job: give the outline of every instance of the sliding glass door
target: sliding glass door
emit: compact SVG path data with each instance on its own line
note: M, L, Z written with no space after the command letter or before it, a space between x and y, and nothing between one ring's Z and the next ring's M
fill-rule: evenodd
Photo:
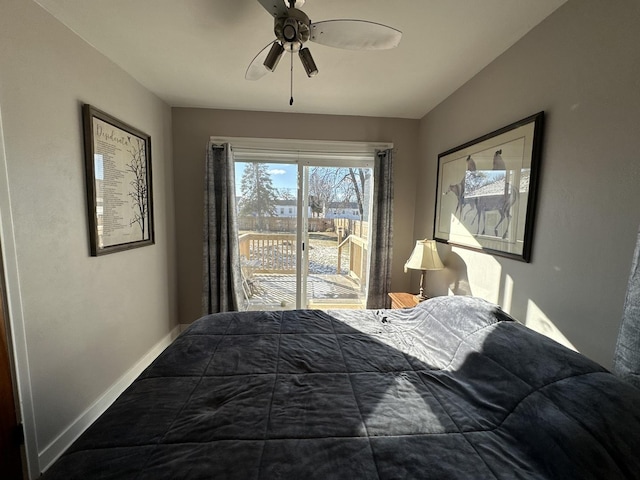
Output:
M296 158L288 162L277 162L267 158L256 158L249 161L236 161L236 193L239 223L239 239L246 308L256 310L274 310L300 308L363 308L366 303L366 293L369 252L368 223L370 214L373 171L371 163L361 159Z
M308 268L301 280L306 289L305 299L309 308L362 308L366 303L366 293L369 259L368 223L371 205L370 197L373 172L370 167L355 167L311 165L304 167L305 189L309 203L309 213L304 230L306 257L302 265Z

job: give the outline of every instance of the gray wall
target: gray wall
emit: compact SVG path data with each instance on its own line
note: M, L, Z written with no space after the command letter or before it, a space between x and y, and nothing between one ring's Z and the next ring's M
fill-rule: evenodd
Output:
M14 337L25 341L18 349L27 356L28 375L22 377L23 406L32 407L33 416L38 455L124 374L177 325L172 172L171 113L169 107L30 0L2 0L0 17L0 108L5 150L0 160L6 166L9 195L1 194L2 246L15 245L15 253L5 250L6 263L16 269L8 274ZM92 104L151 135L156 232L156 245L96 258L89 255L81 108L83 102Z
M382 142L393 142L396 153L394 157L395 196L394 203L394 232L392 289L403 291L409 288L409 275L403 273L402 268L413 246L412 236L415 204L415 175L414 168L418 145L418 121L402 119L230 111L203 109L173 108L174 177L176 202L176 225L178 253L179 309L181 322L188 324L200 316L203 197L203 183L204 161L207 142L211 136L224 136Z
M455 248L448 260L454 270L439 275L431 288L441 294L458 279L461 293L472 293L500 303L515 316L535 328L561 340L563 336L581 352L608 367L611 363L640 215L640 142L638 118L640 108L640 3L634 0L571 0L426 116L420 123L420 177L426 188L417 190L416 204L426 205L424 211L416 211L414 237L432 235L437 155L442 152L542 110L547 113L538 206L531 263L527 264ZM444 257L450 249L441 248Z

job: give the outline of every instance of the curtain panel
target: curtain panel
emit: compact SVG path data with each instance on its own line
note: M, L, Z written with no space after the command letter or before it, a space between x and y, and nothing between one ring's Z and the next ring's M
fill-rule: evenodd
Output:
M637 241L633 257L631 271L623 311L623 317L617 340L613 363L614 372L640 388L640 230L637 236Z
M370 267L366 308L386 308L391 304L388 295L390 289L392 257L393 219L393 157L392 150L376 151L374 171L373 211L370 226L371 244Z
M203 243L203 278L202 305L203 315L228 311L237 311L242 303L242 286L235 198L235 184L234 163L231 148L228 143L220 145L210 142L207 149L205 171Z

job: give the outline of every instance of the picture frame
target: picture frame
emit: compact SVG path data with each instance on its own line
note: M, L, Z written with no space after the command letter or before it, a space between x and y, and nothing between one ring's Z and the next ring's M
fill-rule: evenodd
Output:
M438 165L433 239L440 242L530 263L531 256L538 182L541 158L544 112L540 112L442 153L438 157Z
M88 104L84 104L82 110L84 133L84 144L90 244L91 256L97 256L155 244L154 228L151 147L151 136Z

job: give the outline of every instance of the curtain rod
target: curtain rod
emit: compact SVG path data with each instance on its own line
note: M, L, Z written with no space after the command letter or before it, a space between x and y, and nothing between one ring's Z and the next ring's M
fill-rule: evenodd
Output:
M371 153L377 150L385 150L393 148L393 143L389 142L369 142L347 141L308 140L288 139L261 138L243 137L221 137L211 136L210 141L215 144L230 143L235 149L252 150L264 150L297 151L313 153L324 153L328 152L341 154L366 153Z
M233 151L236 153L248 155L258 155L262 153L267 154L280 154L288 156L294 156L298 155L303 157L310 156L332 156L359 157L364 156L369 157L376 153L372 150L358 150L344 151L332 150L288 149L278 148L240 147L230 144ZM223 148L223 145L213 145L219 148Z

